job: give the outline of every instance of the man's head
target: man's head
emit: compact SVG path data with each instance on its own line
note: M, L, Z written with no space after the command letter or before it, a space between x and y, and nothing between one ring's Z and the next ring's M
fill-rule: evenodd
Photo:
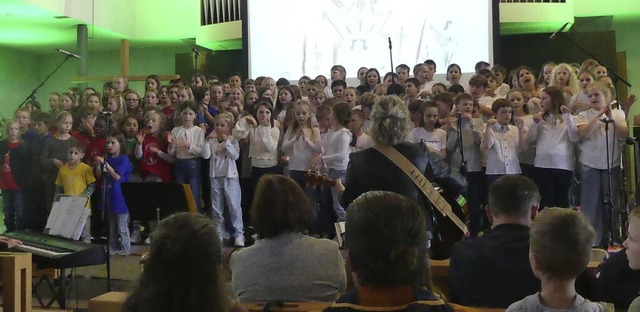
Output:
M530 260L532 268L536 277L543 279L563 281L575 279L586 267L590 259L591 249L594 242L595 232L587 219L582 213L566 208L546 208L536 218L531 226L530 241Z
M505 175L493 183L489 190L489 211L493 220L493 226L503 223L515 223L527 225L531 224L532 215L537 212L540 200L540 196L538 188L533 181L523 176L515 175Z
M623 245L626 249L626 254L629 261L629 267L634 270L640 270L640 208L635 208L637 209L632 210L628 218L629 225L628 226L628 235L627 239L623 243Z
M379 191L371 191L360 196L348 207L346 222L345 246L348 251L348 260L352 271L356 273L357 279L360 286L371 285L421 285L428 277L426 270L427 259L426 255L427 237L425 218L418 206L408 198L391 192Z

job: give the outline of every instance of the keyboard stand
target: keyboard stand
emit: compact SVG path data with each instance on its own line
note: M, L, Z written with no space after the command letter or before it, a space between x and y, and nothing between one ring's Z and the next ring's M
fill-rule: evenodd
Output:
M42 271L52 270L59 271L58 276L54 273L53 275L45 273L41 275L39 279L34 286L34 291L41 307L44 308L50 308L56 301L61 309L66 309L66 302L71 292L72 287L71 283L72 279L68 278L64 269L52 269L45 269ZM41 295L37 291L41 284L44 282L51 293L52 297L45 305Z

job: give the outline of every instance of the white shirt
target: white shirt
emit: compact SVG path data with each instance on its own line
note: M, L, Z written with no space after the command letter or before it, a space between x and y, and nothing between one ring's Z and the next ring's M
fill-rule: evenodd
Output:
M328 169L341 170L346 170L349 160L349 146L352 136L350 131L346 128L343 128L335 132L333 129L329 130L326 140L322 142L323 152L322 160Z
M431 147L439 151L446 148L446 140L447 136L445 131L441 129L435 129L431 132L427 131L424 127L416 127L410 131L408 138L410 142L414 143L418 143L423 142L427 147Z
M290 126L285 135L282 145L282 152L289 157L288 164L289 170L302 171L306 171L310 169L310 160L314 154L320 154L322 150L320 143L320 133L318 128L307 128L303 129L305 138L297 139ZM312 137L312 131L314 134Z
M592 136L582 140L580 147L581 152L580 159L580 163L589 167L603 170L607 169L606 156L607 150L605 132L605 124L599 121ZM620 166L622 147L622 142L615 134L614 124L609 124L608 134L608 138L610 158L610 163L611 167L616 167ZM576 126L584 125L598 113L593 108L579 113L575 120ZM619 122L625 122L625 115L623 111L618 109L612 109L612 118Z
M482 155L480 145L482 138L482 134L484 131L486 126L482 119L478 118L473 118L470 120L463 119L462 126L462 137L464 158L467 163L467 172L478 172L482 171ZM457 120L453 120L448 136L447 142L448 158L450 164L452 168L459 168L461 164L461 158L459 148L459 135L457 131Z
M527 138L529 142L535 142L536 148L534 166L540 168L560 169L573 171L574 167L574 142L571 141L568 135L568 120L560 120L551 114L546 120L544 119L537 123L532 123L527 132ZM569 114L564 118L572 118Z
M496 95L500 98L506 98L507 93L510 91L510 87L508 84L504 83L502 85L498 87L495 91Z
M252 166L259 168L268 168L278 165L277 146L280 134L279 128L275 126L274 127L266 126L251 126L247 123L246 118L240 119L233 130L233 136L237 139L241 139L249 136L250 141L249 152Z
M356 141L355 146L350 146L350 151L351 153L359 151L373 146L373 142L370 137L370 136L364 132L359 136L357 137Z
M172 129L171 134L174 139L179 139L186 140L189 144L189 148L183 147L177 147L173 144L169 144L168 153L169 154L176 157L178 159L189 159L198 158L202 156L202 152L204 144L204 131L200 127L194 126L187 128L182 127L184 126L180 126Z
M487 159L486 174L494 174L498 175L511 174L520 174L521 170L518 155L519 131L515 126L511 125L502 126L496 123L493 127L487 129L486 131L490 131L489 142L486 142L488 148Z
M233 137L229 137L228 139L222 142L218 142L218 140L212 138L208 140L207 146L205 146L205 150L209 150L205 154L210 157L210 167L209 176L213 178L219 177L234 178L238 178L239 176L236 164L236 160L239 158L240 152L238 141Z

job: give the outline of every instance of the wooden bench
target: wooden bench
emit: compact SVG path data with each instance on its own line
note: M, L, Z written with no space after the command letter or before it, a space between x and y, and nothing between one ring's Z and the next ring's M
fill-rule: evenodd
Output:
M20 312L32 312L32 255L29 253L10 253L2 252L0 255L0 265L2 269L3 307L3 311Z

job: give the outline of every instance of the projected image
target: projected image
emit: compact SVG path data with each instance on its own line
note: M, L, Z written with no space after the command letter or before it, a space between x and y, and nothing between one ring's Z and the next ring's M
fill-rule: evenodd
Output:
M491 31L490 0L433 0L411 1L383 0L275 0L266 1L248 0L250 75L266 75L296 79L303 75L314 76L320 74L326 75L333 64L345 65L349 77L354 77L359 66L376 67L381 73L391 71L388 38L392 41L394 66L404 62L410 66L428 59L435 60L441 73L451 63L458 63L465 72L472 71L475 63L480 60L490 61Z

